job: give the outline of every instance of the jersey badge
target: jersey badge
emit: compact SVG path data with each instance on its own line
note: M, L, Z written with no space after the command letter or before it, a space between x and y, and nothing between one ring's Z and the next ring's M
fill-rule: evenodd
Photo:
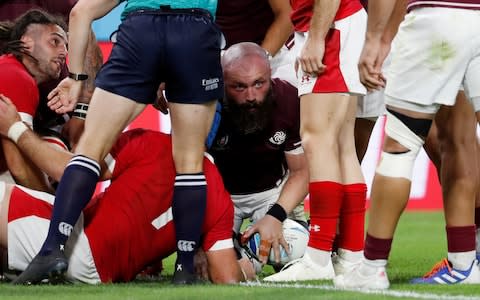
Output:
M269 140L272 144L279 145L283 144L285 142L286 138L286 133L282 131L277 131L273 136L269 138Z

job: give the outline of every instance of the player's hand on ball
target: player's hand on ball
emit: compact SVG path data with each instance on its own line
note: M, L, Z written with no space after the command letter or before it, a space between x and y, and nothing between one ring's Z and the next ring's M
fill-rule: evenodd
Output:
M274 253L274 258L276 263L280 263L280 244L285 250L290 251L288 245L283 235L282 223L274 217L270 215L265 215L264 217L254 224L248 229L244 233L242 237L242 241L246 241L254 234L259 232L261 239L258 258L262 264L267 264L271 248Z

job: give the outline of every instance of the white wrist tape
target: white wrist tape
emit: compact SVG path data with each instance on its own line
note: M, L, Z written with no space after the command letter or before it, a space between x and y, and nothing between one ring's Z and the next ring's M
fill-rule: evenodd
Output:
M88 110L89 104L81 103L77 103L72 115L74 117L85 121L87 113Z
M10 127L7 134L8 138L12 140L15 144L17 143L20 137L24 132L28 130L28 126L24 123L20 121L18 121L13 124Z

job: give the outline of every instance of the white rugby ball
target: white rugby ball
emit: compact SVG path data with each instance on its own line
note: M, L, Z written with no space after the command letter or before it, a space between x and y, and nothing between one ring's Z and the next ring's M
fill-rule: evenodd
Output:
M309 231L303 226L299 223L295 221L290 219L286 219L283 223L283 234L286 241L289 247L290 253L290 257L282 246L280 246L280 265L284 265L291 261L302 257L306 250L309 238ZM260 235L256 232L249 240L246 245L249 249L251 253L257 257L259 256L259 254L261 239ZM275 255L272 247L269 254L268 264L278 265L275 261Z

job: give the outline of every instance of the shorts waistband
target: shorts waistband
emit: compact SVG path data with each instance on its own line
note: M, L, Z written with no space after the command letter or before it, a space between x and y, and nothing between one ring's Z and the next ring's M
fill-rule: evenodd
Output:
M209 11L204 9L198 8L170 8L172 7L168 5L166 6L162 6L161 5L159 9L141 9L131 12L129 15L151 14L156 15L168 15L183 14L206 17L212 20L213 20L213 17Z

